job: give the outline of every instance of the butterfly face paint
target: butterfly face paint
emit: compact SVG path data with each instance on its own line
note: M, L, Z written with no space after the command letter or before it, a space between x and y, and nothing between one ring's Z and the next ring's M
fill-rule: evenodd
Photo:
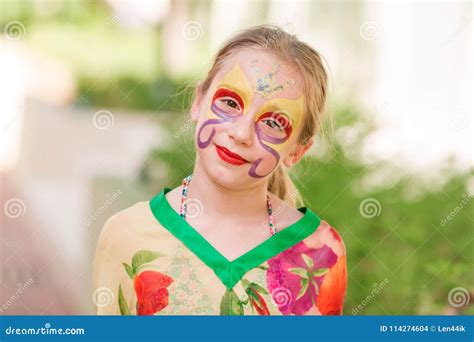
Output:
M255 129L260 145L274 157L275 163L270 171L261 174L256 170L265 158L258 158L252 165L249 171L249 175L256 178L265 177L275 169L280 159L280 152L288 146L289 140L293 132L300 126L303 112L303 96L297 100L281 99L276 99L268 101L262 109L261 114L256 117L255 124Z
M280 65L275 65L271 72L263 74L257 66L257 61L253 60L249 66L255 77L253 81L254 87L251 87L239 64L237 62L230 72L226 74L214 89L210 107L207 113L208 119L199 127L197 135L197 144L199 148L203 149L209 146L216 133L215 125L238 120L244 115L248 114L249 108L255 99L254 94L259 94L266 99L273 96L294 84L293 79L281 85L276 80L276 76L280 69ZM295 133L301 124L303 113L303 96L296 100L292 100L284 98L273 98L264 102L255 114L254 128L259 145L269 153L252 162L248 174L254 178L261 178L270 174L277 166L280 160L280 154L288 145L290 137Z
M216 132L214 127L206 140L201 137L205 135L207 126L218 124L229 121L234 121L248 109L248 105L250 101L252 92L250 87L238 63L236 63L231 71L225 75L217 87L212 98L210 109L207 113L208 120L204 122L198 130L197 139L198 147L202 149L208 147Z

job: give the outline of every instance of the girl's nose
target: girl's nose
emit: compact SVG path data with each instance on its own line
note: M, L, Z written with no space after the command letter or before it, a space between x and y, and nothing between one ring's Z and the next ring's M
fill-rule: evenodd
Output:
M250 115L245 115L232 122L231 126L228 131L229 136L235 140L236 144L244 144L250 147L253 141L254 127L254 118Z

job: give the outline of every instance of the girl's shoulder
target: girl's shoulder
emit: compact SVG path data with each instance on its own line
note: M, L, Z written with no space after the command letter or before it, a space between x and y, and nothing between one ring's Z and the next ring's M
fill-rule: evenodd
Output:
M309 243L312 248L319 248L326 246L333 250L338 257L345 256L346 254L346 248L342 237L338 230L326 220L322 219L309 223L318 226L316 227L307 227L310 228L316 228L311 235L304 239L304 241ZM273 204L273 213L274 211L276 225L282 230L286 229L303 218L304 213L290 205L286 202L271 193L271 200ZM309 207L306 209L312 211Z
M304 237L290 247L268 260L268 269L267 278L269 290L273 297L283 289L290 298L299 298L292 307L288 306L279 307L282 312L291 312L298 315L311 315L315 314L332 315L338 315L342 314L347 288L347 274L346 249L342 238L336 228L326 221L322 219L312 210L306 207L306 214L309 210L309 219L302 219L297 227ZM300 211L294 208L285 210L289 214L293 210Z
M101 236L108 235L123 234L130 229L130 227L136 226L137 223L146 221L150 221L153 217L152 217L148 201L139 201L117 212L111 216L106 220L104 224L101 232Z
M346 256L346 248L343 239L339 233L338 230L325 220L321 220L316 230L309 237L305 239L306 241L311 247L316 249L325 246L329 248L339 257Z
M148 238L158 237L163 230L151 211L149 201L139 201L117 212L108 218L103 225L100 232L96 249L96 253L109 250L114 251L114 254L126 253L131 252L134 247L142 245Z

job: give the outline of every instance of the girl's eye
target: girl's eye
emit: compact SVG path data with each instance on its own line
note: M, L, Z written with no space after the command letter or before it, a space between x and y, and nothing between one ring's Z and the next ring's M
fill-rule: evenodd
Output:
M212 101L221 111L225 112L230 115L234 115L239 114L243 111L244 106L242 98L235 92L225 88L221 88L216 91L213 97Z
M232 108L235 109L239 109L239 106L237 102L232 99L223 99L223 100L226 104L227 106Z
M276 121L277 120L270 119L265 119L261 121L265 123L265 124L273 129L278 129L276 130L283 131L284 129L285 128Z
M260 116L258 122L259 128L267 137L271 137L281 139L289 138L291 134L292 130L292 126L290 121L287 115L279 112L266 112Z

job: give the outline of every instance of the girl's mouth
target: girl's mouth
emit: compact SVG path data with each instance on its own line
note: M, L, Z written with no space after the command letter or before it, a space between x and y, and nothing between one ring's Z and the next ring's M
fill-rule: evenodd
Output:
M221 159L231 164L236 165L241 165L250 162L237 154L232 152L226 148L222 146L215 144L217 153Z

